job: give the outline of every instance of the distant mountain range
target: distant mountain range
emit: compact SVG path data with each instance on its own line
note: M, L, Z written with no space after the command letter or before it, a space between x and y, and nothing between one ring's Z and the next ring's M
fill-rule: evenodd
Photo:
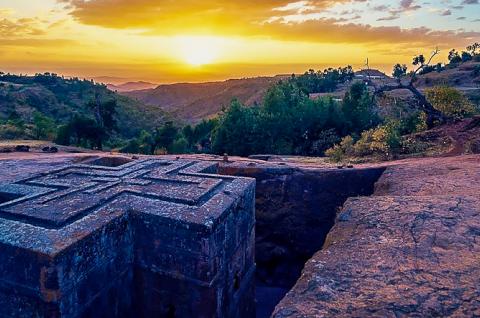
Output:
M115 91L120 93L134 91L139 90L152 89L157 87L159 85L153 83L141 81L136 81L138 82L129 82L121 84L107 84L107 86L110 90Z
M235 79L219 82L195 83L182 83L165 85L161 85L155 88L124 92L118 92L147 104L158 108L173 115L183 121L190 123L195 123L200 121L205 118L211 118L218 114L224 106L228 106L233 99L237 99L241 102L247 105L252 105L261 102L267 89L273 84L289 76L285 75L279 75L272 77L262 77L239 79Z
M96 91L105 100L115 99L118 104L118 124L124 138L129 138L139 133L142 129L150 130L160 125L167 120L178 120L185 123L197 123L203 119L214 117L235 98L248 106L261 103L268 88L282 79L286 79L290 75L279 75L271 77L262 77L226 80L219 82L166 84L158 86L152 83L139 81L122 82L109 78L96 78L95 82L116 83L108 86L109 90L104 86L95 85L88 80L66 79L56 76L27 76L6 74L0 77L0 123L8 118L9 114L16 111L27 124L32 121L34 111L38 111L55 120L57 124L65 123L76 114L88 114L92 111L85 106L93 97ZM448 67L441 72L433 72L419 76L416 85L420 90L437 85L449 85L462 91L476 104L480 104L480 62L468 62L455 67ZM340 85L334 93L312 95L332 95L341 99L350 85ZM397 91L390 93L396 97L404 99L409 97L409 92Z

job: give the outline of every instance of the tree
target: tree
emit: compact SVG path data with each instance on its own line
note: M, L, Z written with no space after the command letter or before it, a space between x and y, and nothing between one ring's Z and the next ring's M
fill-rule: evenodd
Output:
M316 71L312 69L299 76L294 75L293 74L289 80L290 83L298 87L302 92L306 94L331 92L335 90L339 84L352 80L354 77L354 72L351 66L341 67L336 69L330 68L326 69L322 71Z
M55 141L57 144L64 145L69 145L71 144L71 140L72 132L71 130L72 128L70 124L66 124L58 127L57 131L57 135Z
M477 52L476 51L480 49L480 44L476 42L471 45L467 46L467 48L466 48L469 53L473 56L477 55Z
M173 122L169 121L164 124L161 128L157 128L154 134L153 139L154 141L152 145L152 149L151 153L153 154L157 148L163 148L168 151L177 137L178 133L178 129Z
M115 117L117 113L117 101L114 99L112 99L102 103L99 98L99 93L95 91L95 100L89 102L87 105L93 112L94 117L96 122L99 127L105 128L106 131L109 132L113 131L116 127L116 119Z
M191 125L187 125L182 129L182 133L187 142L189 146L190 147L191 147L196 143L195 132Z
M58 133L56 141L60 144L67 145L74 144L78 146L88 147L102 149L103 143L105 136L105 131L103 128L99 127L96 121L83 115L75 115L69 122L68 124L60 127Z
M392 76L398 80L399 80L405 76L406 76L407 70L408 69L406 65L405 64L401 65L402 64L396 64L393 69Z
M33 119L34 127L33 131L36 139L53 139L53 136L56 128L54 120L36 111L33 115Z
M9 113L9 114L7 118L7 123L8 123L21 129L24 129L25 123L24 121L18 112L14 109Z
M366 86L363 82L355 82L350 88L343 99L342 108L346 122L349 126L348 132L358 134L365 130L370 128L379 123L379 119L373 108L373 102Z
M193 142L190 142L188 136L189 132L184 130L183 133L189 143L190 148L197 147L203 152L211 152L211 142L213 133L218 125L218 118L213 118L215 119L203 120L193 128Z
M132 138L134 139L129 140L127 144L123 147L121 148L120 152L125 153L132 153L137 154L141 153L140 148L140 144L138 139L136 138Z
M220 154L225 153L236 155L246 156L255 151L253 144L255 137L256 119L255 110L252 108L248 108L242 105L238 100L234 100L224 114L221 115L220 122L217 129L214 133L213 144L213 149L215 152Z
M188 142L184 137L180 137L173 142L171 146L170 152L174 154L183 154L188 152L189 147Z
M449 52L448 57L450 64L457 64L463 61L459 54L455 49L453 49Z
M155 151L155 144L154 146L155 141L154 138L151 133L148 132L144 130L142 130L138 138L139 146L139 152L143 154L148 154L153 155Z
M427 118L426 123L429 128L433 127L436 122L443 123L446 118L439 110L435 109L422 93L414 86L417 79L417 75L423 70L430 65L434 57L438 55L440 51L436 48L427 61L423 55L421 55L414 57L412 64L417 67L406 77L406 72L407 70L405 65L396 64L393 71L393 75L396 80L396 84L392 85L388 84L379 86L369 78L369 83L374 89L373 98L383 96L387 92L402 89L409 90L418 102L420 108L426 114ZM367 67L369 67L367 61Z
M425 64L425 59L424 55L420 54L422 55L417 55L419 56L414 57L412 64L416 66L418 65L422 65Z
M95 119L93 124L90 120L88 123L92 131L96 132L97 136L88 138L90 141L95 140L96 146L98 149L102 149L104 142L108 137L116 128L116 121L115 117L117 113L116 109L117 107L117 101L114 99L103 102L100 101L100 96L98 91L95 91L95 99L87 104L87 107L93 111L93 115Z
M102 117L103 127L108 131L106 132L111 132L117 128L117 122L116 118L117 112L117 100L113 99L110 100L105 102L101 104L100 113L101 119Z
M473 57L470 53L463 51L461 54L461 60L463 63L469 61L473 59Z

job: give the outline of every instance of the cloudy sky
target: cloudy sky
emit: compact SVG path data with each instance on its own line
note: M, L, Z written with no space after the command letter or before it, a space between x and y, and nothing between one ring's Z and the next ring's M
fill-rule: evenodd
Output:
M480 0L400 0L307 0L303 1L273 0L202 0L0 0L0 71L28 73L51 71L68 76L93 77L107 77L107 81L145 80L160 83L183 81L200 81L261 75L283 74L330 66L353 65L360 68L368 56L371 65L388 71L395 62L409 63L413 55L420 53L429 54L437 45L443 53L439 60L444 59L450 48L460 49L473 42L480 42Z

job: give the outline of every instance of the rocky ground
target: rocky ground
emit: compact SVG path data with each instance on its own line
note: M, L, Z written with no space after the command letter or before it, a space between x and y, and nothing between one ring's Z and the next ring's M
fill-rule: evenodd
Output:
M480 172L480 156L473 155L419 160L389 167L377 183L374 196L350 198L338 215L336 223L328 236L324 247L308 261L298 282L276 308L274 318L293 317L480 317Z
M381 167L386 169L375 185L374 195L367 197L355 197L347 200L325 242L324 247L307 262L300 278L294 287L277 306L273 316L277 318L294 317L427 317L442 316L465 317L480 317L480 224L480 155L464 155L449 157L425 158L413 158L390 162L355 165L355 168ZM288 170L294 175L299 168L305 173L324 171L339 171L338 167L322 160L296 157L243 158L203 155L165 156L170 159L180 157L193 158L220 162L220 171L240 173L245 169L259 173L263 171ZM66 153L71 149L61 149L57 154L47 154L34 147L30 153L0 153L2 171L0 182L8 182L28 172L37 172L71 163L82 163L98 156L110 156L115 155L97 152L83 153Z

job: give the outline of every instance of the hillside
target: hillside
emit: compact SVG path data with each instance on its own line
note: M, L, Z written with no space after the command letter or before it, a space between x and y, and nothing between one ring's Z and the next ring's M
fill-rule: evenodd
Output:
M51 74L46 74L31 76L21 76L6 74L0 76L0 122L5 121L14 114L27 124L32 122L34 112L36 111L54 120L57 125L66 124L75 114L91 116L93 111L86 105L93 100L96 92L101 101L115 100L117 104L116 113L116 118L119 136L123 138L130 138L136 135L143 129L151 129L162 123L166 117L164 112L159 109L153 109L140 102L108 90L106 86L93 83L92 81L76 79L67 79Z
M469 90L480 87L480 62L469 61L461 64L456 67L447 68L440 72L433 72L420 76L417 84L426 87L431 87L437 85L444 85L455 86L461 89Z
M236 98L241 102L247 105L252 105L261 101L267 89L274 83L288 76L282 75L272 77L263 77L240 79L234 79L221 82L195 83L184 83L161 85L153 89L148 89L129 91L117 90L121 94L131 97L144 103L172 114L184 121L190 123L195 123L204 118L211 118L220 112L223 106L228 105L232 99ZM419 76L416 85L420 90L437 85L447 85L452 86L462 91L476 103L480 100L480 62L468 62L455 67L446 69L441 72L433 72ZM342 98L351 85L339 85L336 91L331 93L312 94L313 98L330 95ZM409 92L400 90L387 94L393 97L409 100ZM393 79L380 80L376 79L379 84L393 81Z
M209 118L217 114L235 98L247 105L251 105L262 100L265 92L270 86L286 76L279 75L274 77L261 77L241 79L234 79L221 82L195 83L182 83L167 85L161 85L154 89L141 90L123 93L123 94L172 114L181 119L187 122L197 122L204 118Z
M469 61L456 66L448 66L440 72L434 71L422 75L418 75L415 85L420 91L436 86L440 86L444 85L453 87L461 91L471 99L478 104L480 101L480 62ZM328 95L332 95L338 98L342 98L349 88L350 84L337 85L338 86L334 93L327 93L311 94L311 97L316 98ZM406 90L394 90L396 91L387 92L387 95L398 98L408 100L412 95ZM395 84L395 79L390 77L385 79L372 79L378 86Z
M118 92L127 92L139 90L152 89L157 87L159 85L153 83L141 81L136 81L138 82L128 82L120 84L106 84L108 89Z

